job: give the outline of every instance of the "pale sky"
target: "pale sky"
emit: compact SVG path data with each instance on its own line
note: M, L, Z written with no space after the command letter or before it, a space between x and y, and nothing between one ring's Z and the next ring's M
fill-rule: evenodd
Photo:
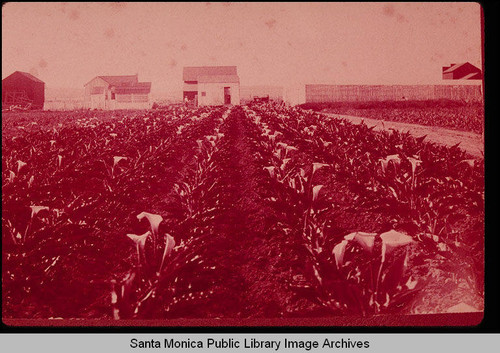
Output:
M241 85L282 85L316 83L343 84L423 84L442 83L441 72L443 66L467 61L481 68L481 44L480 5L475 3L320 3L6 3L2 9L2 79L17 70L33 73L50 87L81 88L96 75L127 75L139 73L139 81L151 81L153 92L182 89L182 70L184 66L223 65L237 65Z

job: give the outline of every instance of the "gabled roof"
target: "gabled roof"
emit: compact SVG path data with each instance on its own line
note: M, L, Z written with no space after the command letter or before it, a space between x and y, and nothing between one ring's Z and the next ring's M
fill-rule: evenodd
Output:
M466 63L452 64L448 67L443 67L442 75L443 73L443 79L466 79L464 80L471 79L481 79L481 70L468 62L464 62Z
M104 80L108 84L111 91L119 94L149 94L151 89L151 82L138 82L138 75L126 75L122 76L97 76L93 79L84 85L87 86L91 82L97 78ZM97 93L90 93L93 94L100 94L100 92L94 91Z
M239 77L236 75L201 75L203 76L198 76L198 83L239 83Z
M4 80L13 75L18 74L19 74L35 82L42 83L44 84L44 82L34 76L29 73L20 71L15 71L15 72L5 78L4 79Z
M225 75L237 75L237 66L202 66L200 67L184 67L183 74L183 81L198 81L199 76Z
M476 72L477 73L472 73L468 74L461 78L462 79L466 79L464 80L471 79L481 79L480 73Z
M138 75L128 75L124 76L97 76L102 79L108 83L112 86L117 86L132 85L138 83Z
M85 86L97 78L99 78L103 80L109 84L110 86L114 86L131 85L136 84L138 81L138 75L120 75L118 76L97 76L92 79L83 86Z
M131 86L116 86L112 89L115 93L122 94L149 94L151 89L151 82L139 82Z
M466 64L468 63L460 63L458 64L453 64L449 67L444 70L443 73L450 73L461 67Z

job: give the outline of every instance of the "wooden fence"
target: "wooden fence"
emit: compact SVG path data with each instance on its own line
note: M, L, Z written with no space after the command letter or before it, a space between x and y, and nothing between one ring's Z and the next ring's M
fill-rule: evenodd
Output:
M482 91L480 85L336 85L314 84L305 86L306 103L347 102L385 101L398 100L431 100L444 99L470 101L482 101Z

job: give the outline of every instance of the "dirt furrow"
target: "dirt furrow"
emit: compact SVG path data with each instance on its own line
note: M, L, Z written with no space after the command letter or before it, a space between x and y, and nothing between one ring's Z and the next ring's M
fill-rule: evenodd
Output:
M287 303L293 294L287 287L287 275L282 257L286 255L284 238L271 236L270 231L276 223L276 212L266 200L270 191L267 186L260 153L254 139L258 135L240 108L234 108L221 130L225 135L221 148L215 159L218 166L217 197L221 211L214 220L215 232L212 246L217 248L212 259L224 274L221 283L214 283L215 294L208 306L223 317L279 317L285 312Z

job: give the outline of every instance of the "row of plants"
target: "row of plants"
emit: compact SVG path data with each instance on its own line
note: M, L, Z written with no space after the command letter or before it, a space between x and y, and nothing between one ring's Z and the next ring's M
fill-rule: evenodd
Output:
M3 167L2 192L3 293L4 313L6 317L106 317L110 312L109 296L110 278L126 272L135 250L122 238L140 228L135 216L144 210L154 213L161 209L164 197L161 190L172 187L172 181L176 179L185 160L192 158L189 141L195 149L196 141L213 122L212 115L222 114L220 111L203 108L195 110L176 109L137 114L118 114L111 119L103 119L85 114L73 116L67 123L59 125L28 124L14 136L4 136L2 161Z
M338 259L331 256L335 248L342 258L345 248L364 239L372 244L399 239L404 243L418 245L420 249L412 251L415 263L414 268L426 269L418 264L434 258L438 253L448 260L441 262L443 268L453 263L454 272L461 267L467 269L464 276L470 287L482 294L482 255L483 233L482 224L484 193L482 161L465 160L463 152L456 149L448 149L428 144L396 131L392 133L374 133L364 125L355 126L344 120L325 119L317 114L291 109L286 111L277 106L255 106L260 118L274 127L263 127L275 139L281 139L277 146L293 143L301 151L306 151L313 163L309 170L303 167L290 172L294 158L287 158L269 167L270 175L281 182L285 181L294 191L308 195L310 200L306 202L303 233L309 252L313 254L312 249L322 249L314 254L313 270L318 282L322 282L318 257L324 248L325 229L335 213L328 210L339 206L328 202L318 207L320 211L316 212L313 205L321 193L329 193L322 180L312 183L314 172L320 168L328 171L330 181L338 188L348 186L346 194L353 193L352 198L348 204L355 209L359 216L364 213L377 217L382 225L372 222L372 229L358 229L352 223L349 235L331 234L329 240L336 239L323 262L331 265L325 268L324 273L333 274L331 264L336 262L338 270ZM371 278L372 289L357 294L349 289L351 306L366 312L374 312L400 305L399 299L419 288L413 277L401 277L391 285L399 287L404 278L408 284L404 295L393 293L391 298L373 289L379 287L380 278L391 278L378 271L377 281ZM402 265L407 266L406 257L399 255L396 268L387 265L387 271L401 272ZM385 258L383 250L379 245L375 263L382 269ZM465 227L459 220L463 214L467 214L475 220ZM349 273L362 273L367 281L367 271L374 272L370 265L362 271L351 268ZM341 281L334 281L338 288L350 288ZM356 305L362 296L369 305ZM429 273L428 267L426 273L419 273L418 277L425 278ZM334 306L342 305L337 301L332 301ZM364 249L372 253L373 246Z
M185 315L196 306L202 304L214 291L205 284L217 275L217 266L209 264L207 240L214 232L209 228L206 219L213 218L212 214L216 208L210 208L206 201L207 196L214 187L209 178L215 167L212 158L219 148L219 142L224 136L219 130L220 126L227 117L228 111L222 114L211 114L208 122L200 132L205 136L192 135L191 139L202 137L194 140L196 146L191 152L189 159L185 161L177 179L171 186L171 190L161 189L167 200L162 207L164 215L143 212L137 215L137 220L147 219L149 227L143 234L126 234L135 244L137 258L130 269L119 279L112 281L111 301L114 319L133 318L145 319L171 317L180 312ZM186 149L189 143L185 140Z
M275 317L422 312L422 304L428 297L445 298L441 287L461 288L467 296L473 290L480 304L483 296L484 186L484 160L468 158L458 147L448 148L396 131L375 132L366 126L299 109L269 103L241 108L208 107L193 109L179 106L145 112L110 112L102 116L79 111L49 119L44 116L2 122L2 177L3 317L56 318L160 318ZM423 310L434 312L447 308L428 302Z
M338 102L340 103L308 103L300 106L304 109L309 109L331 113L369 118L385 121L393 121L431 126L436 126L465 131L468 131L480 134L484 132L485 123L484 122L485 113L483 104L478 102L472 102L468 103L459 101L442 100L440 101L399 101L356 103Z

